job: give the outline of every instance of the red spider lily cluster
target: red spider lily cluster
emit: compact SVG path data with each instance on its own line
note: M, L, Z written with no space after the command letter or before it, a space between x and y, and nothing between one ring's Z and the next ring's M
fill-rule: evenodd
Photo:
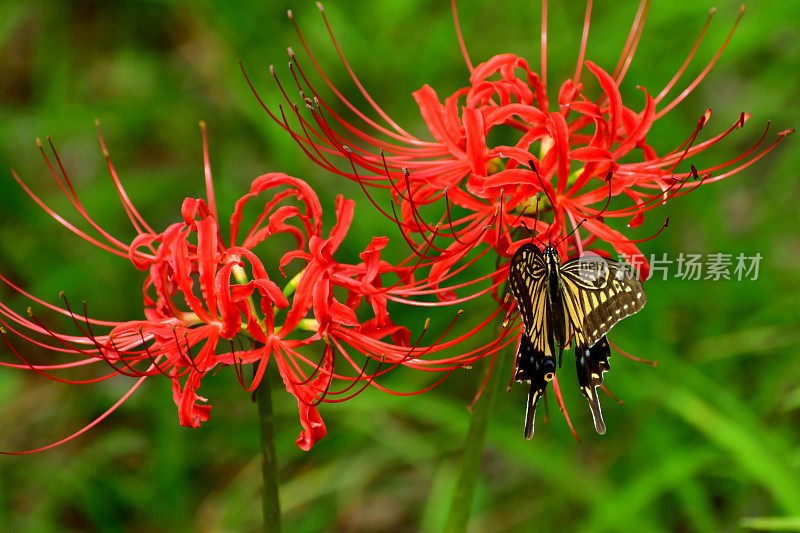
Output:
M646 211L708 183L728 178L758 160L790 132L782 132L764 147L767 132L747 151L731 161L697 170L690 161L745 124L748 114L706 141L698 140L712 113L706 110L683 144L661 155L647 141L655 122L676 106L702 81L726 46L737 24L705 67L672 100L667 98L691 63L711 19L711 15L679 70L655 97L642 87L643 104L623 103L620 89L642 33L649 3L642 0L616 67L611 72L585 58L592 2L588 2L574 77L562 81L554 98L547 88L547 2L543 1L541 65L537 74L522 57L501 53L474 67L462 40L453 0L453 14L469 76L468 84L443 99L428 84L413 94L433 141L416 138L391 119L365 91L329 33L354 83L386 125L373 120L347 100L330 82L297 30L311 63L333 94L363 122L363 128L347 122L320 96L290 48L291 72L306 109L301 111L281 84L277 83L295 117L264 107L270 117L289 133L308 157L325 169L360 183L368 200L398 227L410 257L393 265L381 256L390 239L375 236L354 262L336 256L353 219L356 202L337 197L333 229L324 234L322 208L311 185L280 172L259 176L235 205L227 233L220 226L210 169L206 132L203 124L206 199L186 198L177 221L159 233L150 227L129 200L99 136L112 179L136 235L129 243L111 235L92 219L83 207L54 149L54 161L41 149L53 177L93 235L57 215L14 174L27 193L62 225L87 241L130 262L146 274L143 290L144 319L116 322L100 320L64 301L56 306L31 295L1 276L7 286L73 321L78 335L54 330L31 311L25 317L0 302L0 334L19 361L1 363L65 381L54 372L101 362L113 370L90 383L122 374L136 379L129 391L95 421L49 448L79 435L110 414L149 377L169 378L181 425L196 427L209 418L210 406L198 392L204 377L221 367L232 366L245 390L256 390L271 364L279 372L287 391L297 399L302 429L296 444L306 451L327 432L318 410L320 402L341 402L371 386L388 391L377 379L397 366L442 373L434 385L455 371L518 341L521 328L503 288L508 275L508 258L532 236L557 245L563 259L603 242L630 258L646 278L647 264L634 241L607 223L621 217L631 229L643 224ZM391 320L390 304L424 307L460 305L488 294L498 303L464 335L450 334L453 322L437 340L424 339L428 323L413 344L410 329ZM67 364L33 364L25 360L10 338L12 334L53 352L74 354L78 359ZM488 342L474 346L470 336L499 317L510 323ZM476 273L474 264L493 251L495 269ZM501 137L514 142L493 145L488 140ZM380 188L388 192L388 206L376 193ZM255 372L247 377L241 366L251 364ZM553 388L564 411L557 379ZM274 255L286 239L294 244Z
M267 109L271 117L286 129L315 163L369 187L390 189L397 212L384 214L399 224L407 238L417 237L427 242L438 236L441 247L433 247L438 273L444 273L472 248L486 243L506 258L531 235L514 232L524 226L544 242L564 242L559 250L563 258L579 255L597 241L607 242L620 254L633 258L643 278L649 268L636 243L610 226L606 219L623 218L632 229L644 223L645 212L703 184L725 179L752 164L779 143L790 131L781 132L764 147L767 132L749 149L731 161L698 169L691 162L694 156L710 148L746 123L750 115L743 113L735 123L702 143L697 139L712 117L708 109L684 142L667 153L659 154L647 141L654 124L689 95L710 71L728 43L745 9L709 63L671 99L667 98L690 66L714 14L713 9L680 69L655 96L642 86L643 104L624 103L620 90L643 31L650 2L641 0L623 50L613 72L585 59L593 1L587 3L580 47L573 77L561 81L555 96L548 92L547 59L547 0L542 1L541 72L534 72L525 58L501 53L474 67L465 49L453 0L454 21L469 74L469 84L442 99L428 84L412 94L433 140L423 140L407 132L380 108L353 73L325 20L332 41L354 83L385 125L371 119L352 104L329 81L298 29L298 35L312 65L336 97L362 121L364 128L346 122L309 82L309 77L293 50L289 49L291 74L310 113L301 114L282 85L278 86L295 114L297 126ZM433 203L446 214L445 227L423 222L420 212ZM331 160L338 156L346 157L353 168L340 171ZM513 144L489 144L490 138L514 138ZM590 75L588 85L599 89L588 92L583 85L587 70ZM609 208L609 201L617 196L626 201ZM548 213L549 222L534 215ZM491 134L504 129L505 137ZM574 230L574 239L563 239ZM491 225L498 231L484 231Z
M85 302L81 310L74 309L62 292L62 305L54 305L32 295L0 275L7 286L47 308L70 318L79 334L57 331L38 318L30 307L26 317L0 302L0 331L7 346L19 359L17 363L1 362L2 366L26 369L67 383L93 383L121 375L137 379L126 394L96 420L64 439L33 451L40 451L60 444L92 428L125 401L148 377L161 376L170 379L180 424L194 428L209 419L211 405L198 393L202 380L221 366L232 366L243 388L253 392L265 378L271 360L289 393L296 397L302 428L296 444L306 451L327 432L317 407L322 402L340 402L353 397L370 385L389 391L375 380L398 365L448 373L499 349L499 342L449 358L430 358L458 341L410 345L409 329L391 322L387 303L426 293L430 283L414 281L413 266L393 266L380 256L389 239L375 236L353 265L334 258L354 218L355 201L336 198L335 223L328 236L323 233L323 212L315 191L304 181L279 172L258 176L234 207L227 235L220 228L210 168L206 128L202 123L207 199L186 198L181 206L180 220L159 233L152 229L132 204L112 163L99 127L100 142L119 198L137 235L128 245L99 226L85 210L52 143L53 161L38 143L54 180L96 236L83 231L47 206L14 172L13 176L34 201L66 228L97 247L130 261L134 267L147 273L143 288L144 319L116 322L89 317ZM77 360L64 364L32 364L11 343L10 333L49 351L76 355ZM113 371L95 379L76 381L59 377L55 372L97 363L105 364ZM281 255L258 255L256 248L272 251L283 234L294 244ZM283 289L269 276L266 261L283 275ZM253 377L246 377L242 366L253 364ZM387 275L396 281L384 287ZM290 268L297 272L293 277L285 273ZM242 223L252 218L245 232Z

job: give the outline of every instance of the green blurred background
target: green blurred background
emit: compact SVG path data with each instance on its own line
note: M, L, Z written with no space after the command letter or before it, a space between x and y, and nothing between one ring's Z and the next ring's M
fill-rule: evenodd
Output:
M635 236L651 234L669 215L670 229L641 247L645 254L726 253L764 256L757 281L649 280L646 310L614 330L612 341L630 353L661 361L656 369L614 355L606 383L626 404L604 400L608 434L598 437L568 362L561 378L566 402L583 442L577 443L552 405L550 425L538 424L534 441L522 440L524 386L500 395L491 425L470 531L731 531L747 525L800 531L800 346L798 214L800 154L792 137L761 161L730 180L704 188L652 213ZM181 199L204 194L199 119L207 120L220 211L226 213L254 176L278 169L310 180L329 209L337 192L362 200L358 188L316 168L262 111L243 80L237 62L241 59L268 104L280 101L266 69L271 62L288 82L285 46L301 47L285 14L290 7L335 85L361 103L334 51L313 1L287 2L0 2L0 168L13 167L44 199L67 214L67 204L49 177L33 140L51 134L88 209L103 226L128 240L133 236L115 196L96 140L93 119L100 118L113 160L139 210L158 229L176 220ZM260 524L258 436L254 406L229 369L205 380L201 392L212 401L212 419L200 429L181 428L166 379L152 379L103 424L68 444L38 455L0 458L0 531L256 531ZM299 429L296 402L274 381L286 531L437 531L443 527L470 414L465 410L484 374L478 369L456 373L431 393L405 398L370 390L354 400L321 408L330 434L307 453L293 445ZM733 40L705 83L652 129L648 140L662 153L684 141L707 106L715 111L705 136L725 129L743 110L752 113L751 122L699 162L725 162L751 145L771 118L776 131L800 125L800 50L798 2L753 1ZM421 135L426 133L410 93L428 82L444 96L467 81L447 2L379 0L364 2L332 0L325 8L346 55L371 94L400 124ZM0 270L35 294L54 302L60 290L88 303L91 315L119 320L140 318L142 274L123 261L80 241L47 217L4 172L0 197ZM62 385L25 371L1 370L0 375L0 450L28 449L57 440L100 414L131 385L125 377L92 386ZM657 93L681 64L713 3L702 1L654 2L639 48L621 92L632 108L642 107L637 83ZM468 49L476 63L498 52L516 52L538 65L539 4L527 1L485 2L458 2ZM584 5L555 1L550 9L550 90L574 71ZM635 2L597 1L587 57L612 70L636 10ZM398 236L396 229L361 200L357 221L339 253L352 258L376 235ZM699 72L738 16L738 2L723 0L689 76ZM401 372L387 382L402 391L421 387L430 377ZM0 298L22 313L29 304L3 286ZM466 309L464 327L484 316L485 301ZM54 357L17 344L25 355L41 362ZM433 315L436 327L445 327L453 311ZM4 346L0 351L7 362L15 359Z

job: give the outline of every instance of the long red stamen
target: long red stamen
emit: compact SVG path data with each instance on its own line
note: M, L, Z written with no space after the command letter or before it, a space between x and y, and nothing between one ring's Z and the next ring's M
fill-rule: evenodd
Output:
M547 83L547 30L548 0L542 0L541 5L541 30L540 34L541 66L541 70L540 74L541 78L541 83L544 88L544 92L546 93Z
M601 384L600 387L603 391L618 403L618 405L624 405L624 402L618 398L613 394L609 391L605 385Z
M467 407L467 410L471 413L473 413L473 409L475 405L481 396L485 389L494 366L496 359L497 354L495 352L490 359L489 365L481 384L476 394L473 399Z
M576 440L581 443L581 441L576 432L569 416L566 409L560 389L557 376L554 376L552 382L555 396L561 412L565 419L571 432Z
M580 79L585 56L586 48L588 40L588 35L590 23L593 0L588 0L587 2L584 19L583 28L576 69L573 79L573 83L576 87Z
M650 0L641 0L637 13L622 55L612 77L618 86L621 83L632 61L643 31L650 5Z
M727 46L739 24L745 12L745 7L742 3L739 14L734 24L726 38L711 60L696 78L673 100L662 109L656 113L655 118L658 119L667 113L687 97L699 84L713 67Z
M61 172L63 179L63 183L54 170L49 159L44 151L41 141L37 137L37 144L49 170L61 189L75 208L87 222L111 244L123 251L127 252L128 246L120 240L115 238L108 233L91 218L81 203L58 153L50 137L48 135L47 140Z
M629 354L623 351L617 346L612 342L608 340L609 344L613 347L616 352L625 357L634 361L648 364L655 367L659 364L658 360L653 361L645 359L640 358Z
M327 30L338 55L342 63L346 69L352 80L361 93L375 111L394 129L406 138L412 138L412 136L392 120L381 108L368 93L345 58L333 33L321 2L317 2L316 4L321 13Z
M470 73L475 69L469 57L464 40L458 15L456 4L456 0L451 0L451 10L454 24L460 49L463 57Z
M207 127L205 121L200 121L199 124L202 133L203 155L203 162L206 191L206 197L209 209L213 218L218 221L216 202L210 163Z
M99 140L104 158L105 158L116 190L123 206L132 224L138 233L146 233L155 234L154 230L150 227L144 219L138 212L130 200L113 165L111 158L101 131L99 120L95 120Z
M696 53L705 35L713 17L716 11L716 8L711 8L709 12L705 23L699 35L684 62L673 77L664 88L654 99L656 104L660 102L672 88L680 78Z
M12 168L11 174L20 186L43 210L60 224L81 238L98 247L113 254L125 258L129 257L126 253L105 244L90 236L67 221L53 210L38 197L22 180L16 172Z
M116 402L107 410L90 423L80 429L72 434L58 441L36 449L17 452L0 451L0 454L7 455L18 455L31 454L50 449L65 443L81 435L98 424L112 413L134 393L141 385L148 376L145 375L139 378L129 390Z
M26 368L32 370L38 374L54 381L69 384L84 384L100 382L118 375L117 371L97 378L83 380L70 380L54 376L43 371L43 368L53 368L49 366L32 364L19 353L6 337L6 332L4 328L0 327L0 336L14 355L24 363L24 365L14 365L2 363L2 366L20 368Z

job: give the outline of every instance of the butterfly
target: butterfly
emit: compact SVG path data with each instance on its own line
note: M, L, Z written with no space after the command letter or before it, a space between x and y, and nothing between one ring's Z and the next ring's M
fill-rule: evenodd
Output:
M526 439L532 438L534 431L534 416L538 399L545 394L547 383L556 376L556 348L559 347L559 366L564 345L571 342L575 348L576 364L579 386L590 406L596 431L603 435L606 429L596 389L603 384L603 373L609 370L610 347L605 335L621 320L641 310L646 302L646 295L642 284L634 272L621 263L592 254L562 262L555 247L546 245L543 252L531 241L520 247L512 258L509 270L509 284L523 319L523 331L516 356L515 379L520 382L529 382L524 433Z

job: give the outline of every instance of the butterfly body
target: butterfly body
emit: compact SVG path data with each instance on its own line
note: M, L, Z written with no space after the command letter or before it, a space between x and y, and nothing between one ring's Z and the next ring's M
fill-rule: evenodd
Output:
M545 392L547 383L555 377L556 365L556 349L559 348L559 360L564 347L570 342L575 346L576 364L580 389L589 402L596 429L601 434L606 431L596 390L603 383L603 373L609 369L608 358L611 352L605 336L617 322L641 309L646 301L646 295L639 279L622 264L594 255L577 258L562 263L556 249L548 246L542 252L534 243L528 243L519 248L512 259L509 272L510 286L523 319L523 331L516 359L515 380L530 383L526 412L525 437L529 440L533 435L535 409L539 399Z

